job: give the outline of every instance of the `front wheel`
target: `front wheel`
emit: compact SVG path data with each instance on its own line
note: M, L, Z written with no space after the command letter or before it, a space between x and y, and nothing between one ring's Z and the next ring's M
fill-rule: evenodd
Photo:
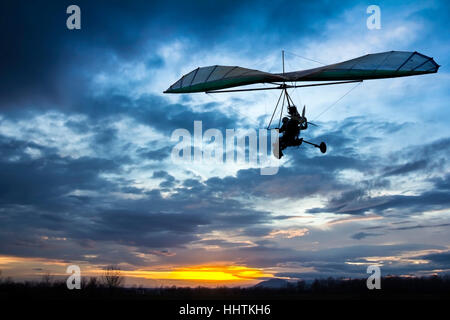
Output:
M324 153L326 153L327 149L327 147L325 143L326 142L321 142L319 147L321 152Z

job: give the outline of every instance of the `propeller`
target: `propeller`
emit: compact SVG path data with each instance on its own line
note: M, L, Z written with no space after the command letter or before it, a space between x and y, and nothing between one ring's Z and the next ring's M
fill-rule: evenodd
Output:
M314 123L307 121L307 118L305 117L306 109L305 111L306 107L305 104L302 111L302 119L304 119L305 123L306 121L308 125L312 125L316 127L318 127L318 125Z

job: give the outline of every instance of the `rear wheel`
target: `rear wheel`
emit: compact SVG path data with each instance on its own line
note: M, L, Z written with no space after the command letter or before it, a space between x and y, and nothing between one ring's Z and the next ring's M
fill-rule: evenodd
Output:
M326 142L321 142L319 147L321 152L324 153L326 153L327 149L327 147L325 143Z

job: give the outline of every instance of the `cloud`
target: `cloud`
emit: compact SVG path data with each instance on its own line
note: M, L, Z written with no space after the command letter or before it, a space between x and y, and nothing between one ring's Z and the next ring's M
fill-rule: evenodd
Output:
M298 237L302 237L308 234L309 230L306 228L298 228L300 229L293 228L289 228L291 229L279 230L272 230L265 238L269 238L281 237L290 239Z
M379 236L380 236L384 234L376 233L359 232L352 235L351 238L356 240L360 240L368 237Z
M170 154L172 149L169 147L163 147L158 149L154 150L147 148L142 148L138 150L139 155L143 158L148 159L161 161L169 157Z
M405 164L383 167L382 163L380 159L373 160L371 164L367 163L367 170L381 174L375 175L369 180L365 181L358 187L350 188L329 199L326 206L313 208L307 210L308 213L328 212L358 215L372 213L382 215L395 209L398 214L402 212L419 212L429 210L439 210L447 207L449 203L446 194L446 178L439 177L427 178L421 180L427 183L432 183L432 187L427 190L418 190L415 195L404 195L400 194L372 196L372 190L381 189L392 188L395 180L385 180L386 177L394 178L399 175L403 176L413 173L417 175L422 170L428 168L427 174L441 175L442 170L448 170L444 164L448 156L447 150L448 138L443 138L429 143L417 146L408 146L399 152L396 152L391 158L395 161L402 162L406 159L418 159ZM435 157L429 158L429 153L432 149Z
M1 137L2 160L0 168L0 177L3 182L0 186L0 202L6 211L0 211L1 229L4 253L13 254L30 253L31 244L42 249L34 254L47 255L48 243L35 239L40 235L50 238L66 238L70 246L78 247L77 243L84 244L87 240L103 246L110 242L126 246L161 249L181 247L199 239L201 234L217 230L223 230L254 225L270 220L270 213L242 207L240 202L230 199L217 197L196 180L199 191L197 195L193 194L190 188L180 187L168 197L163 198L158 190L146 192L138 188L133 187L125 180L104 178L104 174L120 175L128 162L118 162L108 159L82 157L78 158L63 157L56 154L55 150L18 140ZM161 188L173 188L176 179L165 170L154 171L152 178L162 179ZM116 196L120 191L140 195L140 199L126 199ZM30 146L41 151L41 155L37 160L25 152ZM132 255L128 254L120 257L131 262L137 260ZM50 256L56 256L59 251L55 250Z
M391 228L391 230L401 230L399 231L406 230L420 229L429 228L434 228L445 227L450 226L450 223L442 223L444 224L432 225L421 225L407 226L403 227Z
M267 47L268 43L280 44L288 39L293 40L314 30L318 30L321 26L315 22L318 16L326 16L319 6L303 3L288 4L285 0L267 3L263 11L257 0L245 3L200 1L193 4L177 1L167 4L160 2L136 1L130 6L115 2L103 1L93 3L89 1L78 1L77 5L82 9L81 30L68 30L65 25L67 17L66 8L70 3L66 2L46 3L45 10L41 10L41 2L31 3L19 1L6 5L2 11L0 35L8 44L3 53L3 58L0 67L3 71L0 106L4 108L15 108L18 104L40 101L40 107L67 102L90 89L91 75L116 67L119 61L145 61L148 68L155 69L165 66L168 62L164 60L158 52L159 48L169 41L188 38L191 48L187 54L200 50L211 49L218 45L230 45L230 35L234 38L233 48L241 46L253 49ZM280 9L287 5L297 8L281 14ZM341 4L335 6L333 10L337 11L343 8ZM278 36L283 33L283 40Z
M432 261L432 262L444 267L448 268L448 267L450 264L450 253L448 252L445 252L441 253L437 253L423 256L422 258Z
M421 159L423 160L416 161L402 165L391 168L387 168L388 172L385 173L384 176L390 176L406 174L412 172L423 169L425 168L427 164L427 160Z
M106 159L86 157L77 158L63 157L55 154L55 150L22 141L1 137L0 142L3 158L0 167L0 180L4 183L0 183L0 202L4 205L41 205L45 207L63 207L63 198L68 201L67 195L75 190L74 185L78 189L84 189L100 191L115 189L111 183L100 177L100 173L115 172L120 172L120 166L112 160ZM25 152L31 146L45 155L36 159Z
M334 225L341 224L356 222L367 221L383 219L381 216L373 215L369 215L365 216L360 216L354 217L340 218L327 222L327 225L330 226Z

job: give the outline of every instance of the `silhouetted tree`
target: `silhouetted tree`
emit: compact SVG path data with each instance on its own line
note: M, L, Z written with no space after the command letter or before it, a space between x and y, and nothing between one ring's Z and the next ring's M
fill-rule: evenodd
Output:
M103 284L109 288L118 288L122 286L123 286L125 280L120 269L116 266L112 265L108 265L104 270L104 272L102 278Z
M89 288L94 289L100 286L100 283L98 278L96 277L90 277L88 283L87 281L86 287Z
M305 290L306 284L304 280L299 280L297 283L297 289L299 292L303 292Z
M419 299L441 299L450 297L450 276L437 276L417 278L411 278L388 276L382 278L382 290L367 290L366 279L317 279L311 283L302 281L288 288L267 288L255 287L233 288L224 287L214 288L199 287L195 288L185 287L135 288L128 288L120 287L124 283L124 278L119 269L113 266L105 268L104 275L98 278L92 277L83 284L84 290L67 290L65 281L53 280L49 273L45 274L43 282L35 282L31 281L17 282L8 277L4 277L0 283L0 302L3 297L28 297L68 299L78 298L89 299L105 298L112 297L117 298L158 299L162 300L167 299L238 299L242 298L261 299L265 298L308 299L312 297L360 299L374 299L402 299L406 298Z
M46 286L47 286L47 287L51 285L53 277L51 273L50 272L46 272L42 277L41 279L41 283Z

